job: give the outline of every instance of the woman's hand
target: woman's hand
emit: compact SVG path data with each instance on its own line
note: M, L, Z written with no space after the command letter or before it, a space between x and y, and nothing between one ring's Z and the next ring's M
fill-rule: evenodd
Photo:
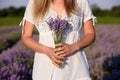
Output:
M64 57L60 56L59 55L55 53L54 48L52 48L48 47L47 50L47 51L46 55L50 58L52 62L55 66L60 67L60 64L61 66L64 62L63 61Z
M56 48L54 50L56 53L57 54L62 57L66 57L70 55L79 49L79 47L76 43L72 44L60 43L59 43L55 45Z

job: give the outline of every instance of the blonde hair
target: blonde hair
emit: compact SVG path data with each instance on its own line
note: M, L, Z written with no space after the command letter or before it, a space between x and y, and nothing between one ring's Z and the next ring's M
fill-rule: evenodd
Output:
M33 15L34 19L38 21L38 20L42 20L45 15L48 11L49 10L50 4L53 0L34 0L33 5ZM65 9L68 17L69 16L70 16L71 13L75 13L77 11L76 0L65 0L65 4L63 5L65 5Z

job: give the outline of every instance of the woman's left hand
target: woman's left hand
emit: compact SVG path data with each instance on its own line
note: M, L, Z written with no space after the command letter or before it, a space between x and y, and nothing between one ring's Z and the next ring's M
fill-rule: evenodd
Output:
M54 46L57 47L53 50L57 53L55 54L58 54L59 56L66 57L70 55L76 51L76 49L77 45L75 44L69 44L63 43L59 43Z

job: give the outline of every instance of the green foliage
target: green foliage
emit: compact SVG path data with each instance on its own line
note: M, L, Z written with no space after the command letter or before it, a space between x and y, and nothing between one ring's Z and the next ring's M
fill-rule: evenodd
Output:
M19 16L23 16L24 15L25 7L18 8L10 7L5 9L0 10L0 17L4 17L11 16L9 17L13 16L11 17L16 16L14 17Z
M100 24L120 24L120 6L113 7L111 10L102 10L96 5L94 5L92 6L93 14L97 17L98 21L97 23ZM26 7L17 8L11 7L9 8L0 10L0 26L12 26L19 25L20 21L21 21L24 14L25 8Z
M95 4L92 5L93 14L96 16L107 16L120 17L119 13L120 15L120 6L116 6L114 7L110 10L102 10ZM16 16L23 16L24 15L25 7L18 8L10 7L9 8L3 9L0 10L0 17L13 16L11 17Z
M120 6L113 7L111 10L102 10L98 7L95 5L93 5L92 8L93 14L96 16L103 16L116 17L120 17Z
M97 24L120 24L120 17L114 17L104 16L100 16L102 17L97 17Z
M8 15L8 13L6 9L2 9L4 10L0 10L0 17L4 17Z
M0 17L0 26L14 26L19 25L19 24L22 19L22 17Z
M116 7L114 7L113 6L112 11L111 15L114 16L118 17L119 16L120 18L120 6Z

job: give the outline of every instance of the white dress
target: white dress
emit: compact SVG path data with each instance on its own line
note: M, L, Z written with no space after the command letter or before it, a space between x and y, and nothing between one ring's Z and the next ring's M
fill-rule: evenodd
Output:
M59 68L53 65L51 61L47 55L36 52L35 53L33 69L33 74L32 76L33 80L91 80L89 73L89 69L87 61L84 50L79 50L79 51L75 53L76 54L70 56L66 58L65 62L67 63L63 64L62 68ZM88 20L91 19L93 19L93 16L87 0L77 0L77 4L78 2L80 12L77 14L72 14L72 16L68 18L64 10L62 14L62 19L63 19L67 20L69 24L70 24L68 29L66 30L66 34L64 35L63 40L66 43L71 44L79 40L80 40L80 34L79 32L81 28L83 23ZM39 43L40 43L46 46L53 47L54 47L54 42L51 31L47 23L45 22L51 18L57 18L57 14L56 13L53 9L53 5L52 4L49 11L50 12L46 14L43 20L36 24L33 19L32 14L32 10L31 5L33 1L34 0L30 0L27 6L24 17L21 24L24 25L24 21L26 20L30 22L35 25L39 33Z

